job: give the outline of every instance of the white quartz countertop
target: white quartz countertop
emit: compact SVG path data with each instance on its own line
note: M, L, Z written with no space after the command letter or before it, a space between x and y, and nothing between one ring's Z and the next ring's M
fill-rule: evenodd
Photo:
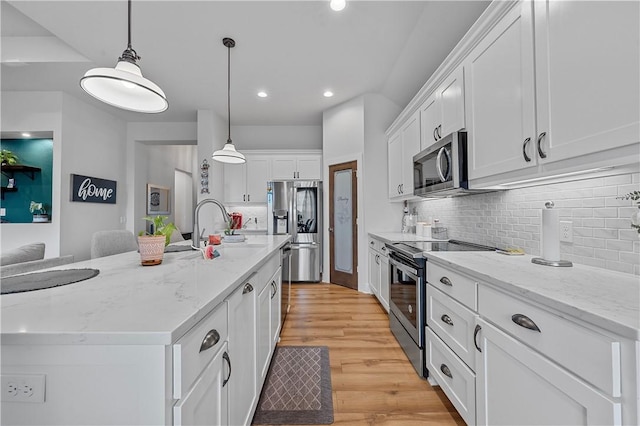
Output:
M2 344L158 344L167 345L173 343L229 295L271 256L290 240L290 236L252 235L243 243L224 243L216 247L221 256L212 260L205 260L199 250L165 253L162 265L141 267L139 254L135 251L56 267L50 270L89 268L100 269L99 275L89 280L54 288L0 296ZM187 241L178 244L191 244Z
M572 267L552 267L533 264L529 255L509 256L493 252L425 252L428 267L429 261L437 262L471 275L484 282L554 309L560 314L580 320L634 340L640 340L640 277L599 268L576 264Z

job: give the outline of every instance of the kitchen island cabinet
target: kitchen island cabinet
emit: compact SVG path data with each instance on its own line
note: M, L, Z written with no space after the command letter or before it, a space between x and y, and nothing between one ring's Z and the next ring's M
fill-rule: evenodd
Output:
M250 423L260 390L256 377L239 374L242 369L251 370L255 356L237 352L255 347L256 341L238 333L260 326L247 317L248 324L237 324L238 315L251 310L251 302L238 301L234 292L255 281L257 286L269 287L280 268L280 248L291 239L287 236L251 236L247 242L217 246L221 256L213 260L204 260L198 251L166 253L162 264L154 267L140 267L139 254L132 252L66 265L55 269L86 268L100 269L100 274L91 280L50 289L2 296L2 380L29 382L39 377L44 377L41 388L45 400L26 403L2 397L2 424L180 424L205 417L208 424L225 424L234 419ZM228 400L240 389L249 394L243 405ZM199 403L204 398L220 408L213 411ZM249 385L249 390L235 381L240 379Z

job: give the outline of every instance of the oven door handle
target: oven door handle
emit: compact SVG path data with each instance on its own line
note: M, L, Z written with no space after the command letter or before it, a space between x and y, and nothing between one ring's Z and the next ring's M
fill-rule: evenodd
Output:
M412 278L417 282L419 278L417 277L418 272L416 269L404 264L397 261L392 258L389 258L389 263L396 267L403 272L408 275Z

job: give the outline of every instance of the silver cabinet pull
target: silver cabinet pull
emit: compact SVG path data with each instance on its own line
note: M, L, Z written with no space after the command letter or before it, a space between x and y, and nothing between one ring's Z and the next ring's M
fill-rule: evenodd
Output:
M380 259L379 255L376 255L375 258L376 265L377 264L379 265L380 264L379 259Z
M452 374L449 368L446 364L441 364L440 369L442 372L444 374L450 378L454 378L452 376Z
M438 124L437 130L438 138L440 139L442 138L441 131L441 127L442 129L441 123L439 126Z
M437 135L437 127L435 127L433 131L434 142L435 141L437 141L438 140Z
M243 194L243 201L246 201L246 196L247 195Z
M540 332L542 331L539 328L535 323L535 322L528 317L522 314L514 314L511 319L516 324L524 328L531 329L529 330Z
M445 276L446 277L441 277L439 281L443 284L449 286L453 286L453 284L450 279Z
M454 324L450 317L447 315L445 314L441 316L441 320L445 323L451 326L455 325Z
M479 332L480 332L482 328L480 325L476 325L475 329L474 330L474 337L473 335L474 344L476 348L479 352L483 352L482 351L480 347L477 342L477 336Z
M272 286L273 292L271 296L271 299L273 299L277 293L277 286L275 282L276 281L272 281L271 286Z
M542 141L546 135L546 132L541 132L537 139L537 148L540 158L546 158L547 156L543 151L541 147L541 145Z
M247 200L249 203L250 199L250 194L247 194Z
M374 241L370 241L370 245L374 246L373 245L375 244Z
M224 352L223 357L223 358L228 364L229 369L229 373L226 379L224 379L222 387L226 386L226 385L230 379L231 375L231 363L230 358L227 352Z
M199 352L202 352L209 349L217 344L220 339L220 334L215 329L211 329L206 335L201 344L201 346Z
M525 139L523 143L522 150L523 156L526 162L530 162L531 160L531 159L527 154L526 148L530 142L531 138L530 139L529 137Z
M254 288L253 287L250 283L246 283L243 289L243 294L246 294L252 292Z

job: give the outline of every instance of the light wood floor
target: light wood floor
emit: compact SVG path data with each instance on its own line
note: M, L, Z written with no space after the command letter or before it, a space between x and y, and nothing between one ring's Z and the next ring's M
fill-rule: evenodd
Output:
M425 379L420 379L389 329L387 314L374 296L360 293L337 285L321 283L317 284L292 284L291 307L281 334L281 345L300 345L325 346L329 347L334 411L334 425L464 425L463 421L439 388L432 388Z

